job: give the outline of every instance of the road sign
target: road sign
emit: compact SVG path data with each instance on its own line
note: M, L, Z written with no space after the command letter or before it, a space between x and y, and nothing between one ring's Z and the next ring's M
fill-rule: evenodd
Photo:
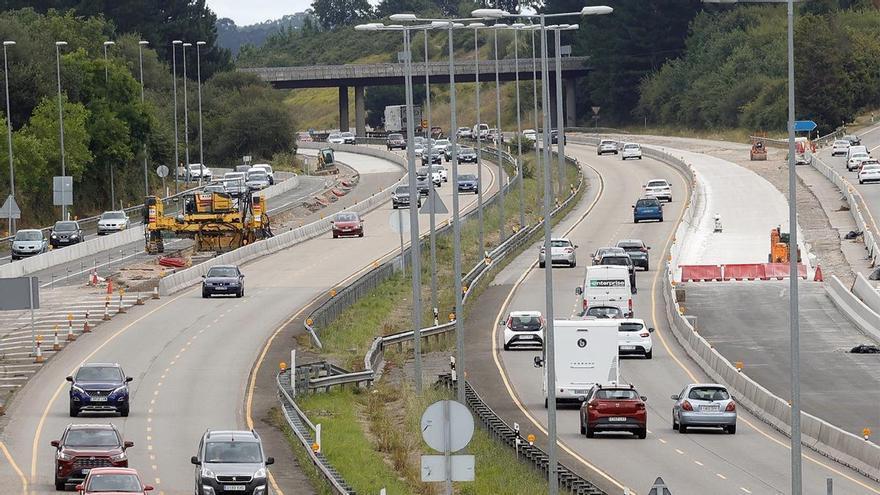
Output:
M250 155L246 155L244 156L243 157L243 163L250 163L252 160L252 156Z
M664 481L661 477L657 477L648 494L649 495L673 495L669 489L666 485Z
M58 206L67 206L73 204L73 182L71 176L55 176L53 179L53 205Z
M572 51L571 46L569 45L564 45L560 47L560 56L570 56Z
M21 219L21 211L19 207L12 196L10 194L6 200L0 208L0 218L15 219Z
M18 278L0 278L0 311L31 309L33 303L33 309L39 309L39 283L37 277L20 277Z
M596 115L598 114L600 110L600 106L592 106L591 108L594 115Z
M806 120L802 121L794 121L794 128L795 132L810 132L816 129L817 125L814 121L810 120Z
M455 452L465 447L472 438L474 427L473 417L467 407L456 401L445 401L441 400L430 405L423 414L420 422L423 438L430 448L440 452Z
M168 176L169 170L168 166L163 165L159 165L161 166L157 167L156 172L159 177L164 179L164 178Z
M420 214L430 214L432 211L436 214L449 214L448 210L446 206L438 195L435 188L432 195L430 192L428 198L419 211Z
M446 482L447 476L445 456L441 455L421 455L421 482ZM470 481L474 481L475 465L475 459L473 455L455 455L450 457L451 461L451 481L457 482Z
M410 214L408 208L400 208L395 211L392 211L389 217L389 224L392 230L396 233L408 233L410 230Z

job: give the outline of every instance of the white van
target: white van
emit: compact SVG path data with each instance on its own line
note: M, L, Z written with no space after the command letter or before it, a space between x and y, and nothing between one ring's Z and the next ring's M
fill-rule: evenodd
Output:
M472 132L474 140L478 137L481 139L487 139L489 132L490 128L489 128L488 124L478 124L473 127Z
M586 268L583 286L576 288L575 293L582 296L582 308L585 313L590 306L608 306L617 307L628 319L633 317L633 303L628 266L612 265L596 265Z
M587 318L580 320L555 320L553 324L555 379L555 394L557 403L577 401L582 402L594 384L618 380L619 376L618 344L620 320ZM546 364L547 345L542 356L535 356L535 367L544 367L543 390L546 408L548 404L547 363Z

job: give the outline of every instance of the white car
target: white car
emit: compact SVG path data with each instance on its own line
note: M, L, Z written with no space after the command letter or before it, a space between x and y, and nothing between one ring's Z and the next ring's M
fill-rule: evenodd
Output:
M642 151L640 145L635 143L625 143L621 152L622 160L626 160L630 158L636 158L640 160L642 159Z
M272 166L269 164L259 163L261 164L254 164L251 168L261 169L265 170L269 178L270 184L275 184L274 173Z
M544 319L541 313L537 311L513 311L503 320L498 324L504 327L504 342L503 346L504 350L510 350L513 345L518 345L535 346L543 348L544 336Z
M446 150L449 145L450 145L450 141L447 139L438 139L434 141L433 149L438 149L438 147L443 154Z
M124 211L108 211L101 214L97 226L97 234L102 235L110 233L123 231L129 227L129 218Z
M459 127L457 131L457 136L460 138L471 138L473 137L473 133L471 129L467 127Z
M618 146L616 142L612 140L603 139L600 142L597 149L597 155L601 156L606 153L618 154Z
M351 144L353 145L357 143L355 134L352 132L342 132L340 134L343 140L344 145L345 144Z
M871 181L880 181L880 162L871 160L871 161L864 161L858 173L858 180L860 184Z
M537 132L533 129L527 129L523 131L523 137L528 140L534 143L537 139Z
M208 167L198 163L190 164L188 168L188 172L190 179L206 179L210 180L213 176L212 172Z
M576 253L577 245L574 245L568 238L551 238L551 264L558 263L566 264L570 267L574 268L577 264ZM539 265L542 269L545 265L545 251L543 242L539 249Z
M641 319L630 319L620 320L618 331L618 354L621 355L631 354L642 355L647 359L652 359L653 342L651 335L654 329L646 326L645 322Z
M441 165L431 165L432 173L438 173L442 180L442 182L448 182L448 172L446 168Z
M655 198L658 200L672 202L673 200L671 185L664 179L653 179L643 186L644 190L644 196L648 198Z
M345 139L341 133L330 133L327 139L327 142L331 144L343 144L345 143Z
M870 160L871 158L868 153L862 152L858 152L852 154L847 163L847 171L858 171L864 161Z
M842 155L846 155L848 150L850 146L850 142L847 140L835 140L832 146L832 151L831 155L833 156Z
M223 181L223 186L226 192L231 195L238 195L246 193L249 189L246 185L246 172L228 172L224 174Z

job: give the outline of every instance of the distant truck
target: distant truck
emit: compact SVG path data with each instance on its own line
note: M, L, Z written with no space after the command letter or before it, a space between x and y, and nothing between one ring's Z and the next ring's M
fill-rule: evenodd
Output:
M618 382L619 368L618 351L618 333L621 320L615 319L599 319L588 317L581 320L555 320L553 326L556 402L583 402L594 383ZM544 404L548 407L547 365L546 360L547 346L545 343L543 356L535 356L535 367L544 367L543 382Z
M407 122L407 114L405 105L391 105L385 107L385 125L385 131L388 133L401 133L406 134ZM416 129L421 128L422 119L420 106L414 106L414 120L413 124Z

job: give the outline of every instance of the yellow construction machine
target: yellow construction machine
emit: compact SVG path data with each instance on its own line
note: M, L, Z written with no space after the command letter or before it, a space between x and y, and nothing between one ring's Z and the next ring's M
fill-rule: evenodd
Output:
M752 145L750 152L750 161L763 161L767 160L767 151L765 142L766 134L756 132L754 136L751 137Z
M786 263L790 262L790 234L788 233L781 232L781 227L778 227L771 230L770 237L770 252L768 256L768 261L771 263ZM797 250L797 261L801 263L801 254L799 248Z
M226 252L264 238L272 236L264 198L249 192L238 195L232 195L219 192L195 191L177 198L182 205L182 210L176 214L165 215L163 200L154 196L148 196L145 201L144 216L146 252L153 254L164 252L163 236L194 239L197 251Z

